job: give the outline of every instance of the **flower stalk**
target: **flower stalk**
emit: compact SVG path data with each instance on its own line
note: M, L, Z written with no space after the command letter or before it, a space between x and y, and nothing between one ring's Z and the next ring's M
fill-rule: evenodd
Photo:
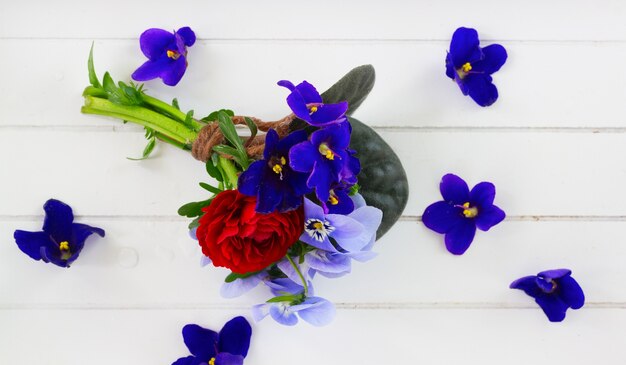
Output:
M292 266L295 270L301 280L303 284L304 292L304 296L307 297L308 295L308 285L302 273L291 257L287 253L286 257Z

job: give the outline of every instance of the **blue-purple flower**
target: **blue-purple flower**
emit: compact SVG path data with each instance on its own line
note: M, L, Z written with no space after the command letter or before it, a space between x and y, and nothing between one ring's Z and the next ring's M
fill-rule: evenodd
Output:
M460 27L454 33L450 45L450 49L446 58L446 75L457 83L464 95L468 95L478 104L483 107L491 105L498 99L498 91L495 85L493 85L491 75L500 69L507 59L507 53L504 47L498 44L493 44L481 49L479 45L479 41L476 29Z
M290 81L282 80L277 84L287 88L292 91L287 98L287 102L295 115L299 118L314 126L319 127L342 122L346 120L345 114L348 108L348 102L342 102L335 104L324 104L322 98L313 85L305 81L295 86Z
M345 122L344 123L336 124L320 129L312 133L309 139L293 146L289 153L290 165L293 170L308 174L308 178L306 182L309 188L315 188L317 198L322 202L334 205L338 204L337 196L331 196L331 186L339 182L346 168L350 156L347 150L350 142L350 127L349 123Z
M195 324L189 324L184 327L182 331L184 341L189 350L192 355L178 359L171 365L242 365L244 360L247 355L250 344L250 340L252 331L250 325L246 319L240 316L232 319L226 323L219 333L208 329L203 328Z
M266 135L263 159L253 162L246 171L241 174L238 181L238 189L243 194L257 197L256 211L262 213L270 213L276 210L283 212L292 210L302 205L302 196L311 191L307 186L307 174L291 169L289 152L292 146L307 140L307 134L303 131L295 131L279 141L279 135L271 128Z
M567 269L557 269L540 272L537 276L527 276L519 279L510 284L510 288L523 290L528 295L535 298L536 303L540 306L551 322L560 322L565 318L567 309L580 309L584 304L585 298L582 289L573 277L571 277L571 270Z
M325 299L320 297L310 296L306 297L303 295L304 291L304 287L287 278L281 278L266 282L274 295L285 297L293 297L295 300L287 300L256 305L252 308L252 314L255 321L259 321L269 315L277 322L284 325L292 326L298 323L298 317L315 326L322 326L326 325L332 321L335 315L335 308L332 303ZM309 282L309 295L313 295L313 289Z
M422 220L425 226L438 233L445 234L445 245L449 252L458 255L463 254L469 247L474 237L477 228L483 231L487 231L493 226L501 222L505 217L505 212L493 204L495 196L495 187L492 183L486 182L479 183L470 191L465 181L453 174L447 174L441 179L440 190L444 200L429 205L423 214Z
M91 234L95 233L104 238L105 232L101 228L93 227L85 224L73 223L74 218L72 210L68 205L58 200L50 199L44 205L45 216L42 231L38 232L32 232L17 230L14 233L14 237L19 249L30 257L35 260L41 260L47 263L51 263L61 267L69 267L78 257L84 246L84 242Z
M149 59L132 74L132 78L137 81L144 81L151 80L155 78L161 78L166 85L173 86L177 84L181 79L185 72L187 67L187 47L191 47L195 43L196 39L195 33L188 27L183 27L172 33L162 29L152 28L144 31L140 37L140 45L142 52Z

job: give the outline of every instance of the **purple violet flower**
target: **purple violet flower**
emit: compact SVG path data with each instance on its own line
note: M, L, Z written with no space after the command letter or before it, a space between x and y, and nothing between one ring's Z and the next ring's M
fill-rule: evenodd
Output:
M189 324L184 327L182 332L185 343L192 355L178 359L171 365L199 365L203 364L218 365L242 365L244 360L247 355L250 344L250 340L252 331L249 322L244 318L240 316L232 319L226 323L219 333L208 329L203 328L195 324Z
M342 122L346 120L345 113L348 108L348 102L342 102L335 104L324 104L322 98L313 85L305 81L295 86L290 81L282 80L277 84L287 88L292 91L287 98L287 102L295 115L313 126L319 127Z
M295 131L279 141L278 134L271 128L266 135L263 159L253 162L246 171L242 172L238 181L238 189L243 194L257 197L256 211L262 213L270 213L278 209L281 213L298 208L302 203L302 196L311 191L307 186L307 174L293 170L290 165L290 150L293 146L306 140L307 136L306 131Z
M320 201L334 205L338 204L337 197L334 195L332 201L330 191L332 185L340 181L342 172L346 172L345 171L349 155L347 151L350 141L350 127L349 123L340 123L320 129L312 133L309 140L300 143L293 146L289 152L290 165L293 170L308 174L307 186L310 188L315 188L316 196Z
M495 196L495 187L492 183L486 182L479 183L470 191L465 181L453 174L447 174L441 179L440 190L444 200L434 203L427 207L423 214L422 221L426 227L438 233L445 234L445 242L447 250L456 255L461 255L468 249L474 237L477 228L483 231L487 231L493 226L501 222L505 217L505 212L493 204Z
M274 320L283 325L292 326L298 323L298 317L315 326L323 326L329 324L333 319L335 315L335 308L333 304L324 298L312 296L304 297L304 287L287 278L283 278L266 282L275 296L287 296L300 297L300 300L290 301L269 302L253 306L252 311L253 318L258 322L264 318L269 314ZM313 288L309 283L309 294L313 296Z
M68 205L58 200L50 199L44 205L45 216L42 231L38 232L32 232L17 230L14 233L14 238L20 250L35 260L41 260L62 267L69 267L78 257L84 246L84 242L91 234L95 233L104 238L105 232L101 228L93 227L85 224L73 223L74 218L72 210Z
M528 295L534 298L536 302L542 309L551 322L560 322L565 318L567 309L570 308L575 310L581 308L584 304L585 298L582 289L576 281L571 276L571 270L567 269L557 269L540 272L537 276L527 276L519 279L510 284L510 288L523 290Z
M331 214L325 214L322 208L305 197L304 202L305 228L304 226L304 232L299 239L303 242L319 249L330 252L341 253L359 252L371 243L372 239L375 239L376 231L382 220L382 212L377 208L369 206L363 206L356 209L351 213L347 215ZM336 247L330 240L331 237L336 244Z
M191 47L195 43L196 39L195 33L188 27L183 27L172 33L162 29L152 28L144 31L140 37L140 46L142 51L148 60L135 71L131 77L137 81L144 81L151 80L155 78L161 78L166 85L173 86L177 84L181 79L185 72L188 64L187 59L187 47Z
M493 104L498 99L498 92L496 86L492 82L492 78L490 75L498 71L506 61L507 57L507 53L504 47L498 44L493 44L483 48L479 47L479 41L476 29L460 27L454 33L450 45L450 50L447 54L446 61L446 75L457 83L464 95L469 95L479 105L485 107Z

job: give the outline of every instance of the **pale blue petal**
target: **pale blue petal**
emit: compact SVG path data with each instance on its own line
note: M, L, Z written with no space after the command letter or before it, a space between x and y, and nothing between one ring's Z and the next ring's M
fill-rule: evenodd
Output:
M254 288L267 277L267 272L262 272L255 275L250 276L246 278L237 279L229 283L224 282L221 287L220 292L221 296L225 298L233 298L238 297L248 292Z
M318 297L308 297L302 305L292 306L291 311L297 311L299 316L305 321L315 326L323 326L329 324L334 319L336 311L333 304L325 299Z

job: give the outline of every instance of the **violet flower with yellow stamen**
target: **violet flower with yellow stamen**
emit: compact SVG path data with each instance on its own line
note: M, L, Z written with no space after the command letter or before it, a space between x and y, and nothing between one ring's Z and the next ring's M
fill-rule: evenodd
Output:
M14 237L16 242L20 250L25 253L34 260L41 260L62 267L69 267L78 257L84 246L84 242L91 234L96 233L104 238L105 231L99 228L73 222L74 218L72 210L68 205L58 200L50 199L44 205L45 216L42 231L38 232L31 232L19 230L15 230Z
M293 146L306 140L308 135L303 131L293 132L279 141L279 135L271 128L266 135L263 159L253 162L246 171L242 172L238 180L238 190L243 194L257 197L256 211L262 213L270 213L276 210L284 212L298 208L302 203L302 197L311 191L307 186L307 174L293 170L289 163L289 151Z
M491 75L500 69L507 59L507 53L503 46L497 44L493 44L483 48L479 47L479 42L478 35L475 29L460 27L454 33L450 45L450 49L446 57L446 75L457 83L464 95L468 95L478 104L484 107L492 104L498 99L498 91L495 85L493 85Z
M142 51L148 60L135 71L131 77L137 81L144 81L151 80L155 78L161 78L166 85L173 86L179 82L184 74L188 65L187 60L187 47L191 47L195 43L196 39L195 33L188 27L183 27L172 33L162 29L152 28L143 32L140 38L140 46Z
M312 133L309 140L300 143L293 146L289 153L290 165L293 170L309 174L307 185L310 188L315 188L317 198L322 202L328 202L331 196L330 191L332 185L338 183L341 178L341 174L349 160L349 155L347 151L350 141L350 126L347 122L329 126L318 130Z
M505 212L493 204L495 196L495 186L488 182L482 182L478 184L470 191L465 181L453 174L447 174L441 179L440 190L444 200L434 203L427 207L422 217L423 225L438 233L445 234L445 242L447 250L456 255L463 254L469 247L474 237L477 228L483 231L487 231L493 226L501 222L505 217Z
M348 102L342 102L335 104L324 104L321 96L317 91L314 86L306 81L304 81L296 86L291 82L286 80L281 80L277 84L287 88L292 91L287 98L287 102L295 115L299 118L314 126L319 127L345 122L346 120L345 114L348 108Z

